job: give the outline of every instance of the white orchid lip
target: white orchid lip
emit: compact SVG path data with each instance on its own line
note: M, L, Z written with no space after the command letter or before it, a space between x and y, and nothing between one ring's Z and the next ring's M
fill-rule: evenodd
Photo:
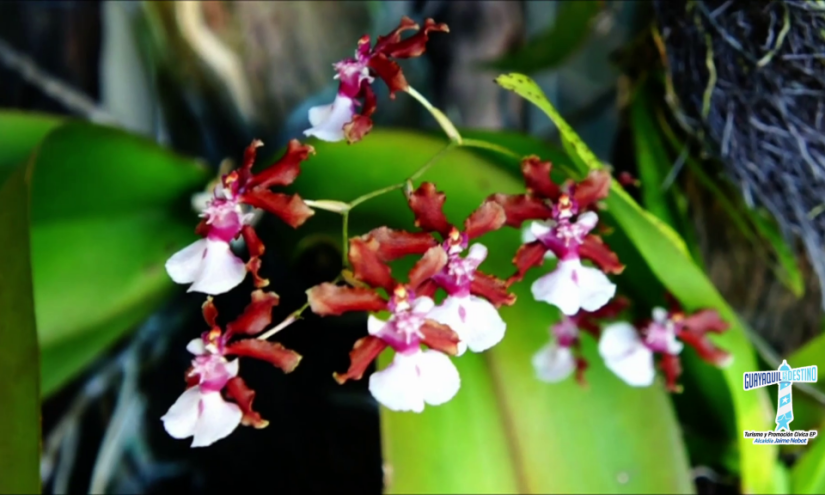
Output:
M460 389L460 378L457 370L448 356L438 351L417 349L406 352L396 352L393 362L386 368L371 374L369 381L369 389L374 398L390 410L401 411L423 412L426 403L433 406L440 405L452 399Z
M601 308L615 295L616 287L601 271L595 268L583 266L578 258L560 260L554 271L536 280L531 287L532 293L535 299L558 307L565 315L572 316L582 309L593 312Z
M653 351L646 346L639 336L634 326L625 322L620 322L609 325L603 330L598 347L599 352L608 368L621 379L631 386L644 387L652 384L655 377L655 371L653 359Z
M344 126L352 121L355 111L355 103L353 99L339 93L331 104L312 107L309 111L309 120L312 127L302 132L307 136L313 136L323 141L332 142L343 141L345 138Z

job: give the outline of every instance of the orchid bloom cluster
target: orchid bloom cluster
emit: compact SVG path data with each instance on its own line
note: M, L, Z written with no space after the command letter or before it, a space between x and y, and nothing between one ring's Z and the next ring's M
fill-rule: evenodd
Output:
M267 168L254 167L260 141L254 140L246 149L241 167L220 177L206 201L199 201L202 219L194 231L202 238L170 257L165 268L174 282L189 285L188 291L207 295L202 311L208 329L186 346L193 356L184 391L161 420L172 438L193 438L192 447L207 446L227 436L240 425L262 428L268 424L251 406L255 395L239 375L239 357L265 360L289 374L300 362L302 356L268 339L294 322L308 309L321 318L359 311L367 314L365 336L354 342L347 371L332 374L339 384L361 379L378 356L390 347L394 353L391 363L369 376L369 391L378 402L393 411L418 411L447 402L459 392L462 380L451 358L489 350L503 340L508 326L498 311L517 302L511 287L549 259L555 267L535 280L531 288L533 299L558 307L563 319L550 328L551 342L535 354L532 363L539 379L553 383L575 374L582 385L588 364L580 352L582 332L599 339L598 350L607 367L632 386L651 385L654 374L654 354L659 354L669 390L677 390L676 381L681 371L678 356L685 342L696 349L704 360L723 366L730 356L712 344L706 334L725 331L727 325L710 309L686 316L676 306L670 311L655 309L653 320L635 326L617 320L628 305L608 276L622 273L624 266L601 238L600 203L609 195L611 178L606 171L593 171L584 180L555 183L551 178L552 165L536 156L525 157L520 164L526 187L522 194L492 194L458 226L449 222L443 208L448 197L431 182L412 184L432 163L432 159L407 180L348 202L308 199L272 189L294 185L304 163L315 151L313 147L292 139L282 157ZM334 64L340 91L333 104L309 110L310 127L304 134L326 141L358 142L370 131L377 101L372 86L377 77L385 82L391 93L405 91L423 103L443 125L445 117L410 87L395 60L421 56L431 32L448 32L447 26L428 19L422 27L405 16L397 28L371 45L368 35L359 40L355 56ZM280 301L260 272L265 248L254 227L261 211L273 214L295 229L315 214L313 207L343 214L344 266L338 279L309 288L306 304L272 329L272 310ZM403 189L416 232L380 226L350 239L347 218L351 209L370 198ZM490 251L478 239L504 227L523 229L523 244L512 254L515 272L505 280L480 269ZM221 327L212 297L237 288L246 278L250 273L254 287L246 310L233 321ZM404 277L393 274L394 263L405 258L415 262ZM450 123L451 146L465 144ZM242 239L248 253L246 262L235 253Z

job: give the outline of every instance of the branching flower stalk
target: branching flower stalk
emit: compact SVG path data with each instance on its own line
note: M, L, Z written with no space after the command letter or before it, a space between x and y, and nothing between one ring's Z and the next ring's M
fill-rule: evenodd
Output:
M415 98L434 118L450 141L406 179L360 196L348 202L326 199L310 200L276 191L297 181L303 163L316 153L314 147L292 140L280 160L256 174L252 170L260 140L248 145L241 168L224 174L206 201L200 201L203 219L195 231L203 238L172 256L165 266L171 279L207 296L202 313L209 329L188 343L193 363L185 375L187 388L162 419L167 432L175 438L193 438L192 447L211 445L241 425L263 428L269 423L252 407L255 394L240 377L240 357L266 361L288 373L297 368L302 356L270 339L303 317L308 309L321 318L352 312L367 312L367 335L354 342L347 371L332 374L338 383L359 379L386 348L394 349L393 363L369 376L369 390L378 402L391 410L420 412L453 399L462 382L450 357L487 351L505 337L507 326L498 309L517 303L511 288L547 259L557 259L555 267L531 284L533 299L558 307L565 317L550 328L551 341L532 358L538 379L557 382L575 372L581 384L588 364L579 353L581 330L599 339L599 350L608 368L632 386L649 386L655 377L654 356L659 356L669 390L678 391L679 355L684 343L694 347L702 358L718 366L729 362L728 354L712 345L705 334L724 331L728 325L709 309L688 316L678 308L654 311L654 319L635 326L623 322L611 323L603 333L600 324L618 319L629 303L616 297L616 286L607 276L621 273L625 267L601 237L599 206L609 193L612 179L607 171L595 170L582 180L557 184L549 177L553 164L534 155L524 157L502 146L477 139L464 139L448 117L408 84L396 59L417 57L424 53L430 33L449 33L448 26L427 19L422 27L405 16L395 30L371 43L369 35L359 39L354 57L333 64L340 89L333 103L309 109L310 128L303 133L328 142L358 143L370 132L378 101L371 86L379 80L387 85L392 100L400 90ZM297 229L313 216L316 208L342 215L342 270L335 279L307 289L307 302L272 327L272 310L281 301L259 274L265 247L255 232L253 216L257 210L272 214ZM519 161L525 185L523 194L491 194L459 225L450 224L442 210L448 195L431 182L416 183L451 150L461 147L488 150ZM415 220L416 232L379 226L360 236L349 236L350 213L359 205L394 191L401 191ZM505 226L522 230L523 245L513 254L514 273L504 280L482 271L489 249L478 239ZM255 287L244 313L223 327L217 323L218 311L211 297L237 288L250 273ZM416 261L404 278L397 278L390 269L390 262L412 256ZM245 263L231 250L231 243L243 236L249 259Z

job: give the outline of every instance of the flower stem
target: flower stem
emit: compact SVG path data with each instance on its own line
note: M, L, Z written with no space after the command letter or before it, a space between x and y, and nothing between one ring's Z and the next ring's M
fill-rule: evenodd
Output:
M349 211L347 211L342 214L343 219L342 222L342 267L348 266L348 242L349 238L348 234L349 216Z
M470 139L463 139L459 146L465 147L490 150L513 158L520 161L523 157L517 153L509 149L499 145L482 140Z
M459 144L462 144L462 138L458 130L446 115L440 110L434 106L422 95L409 85L405 91L418 101L430 112L452 142Z
M258 336L257 339L262 340L266 340L278 332L282 330L293 323L298 320L303 312L311 306L308 300L304 305L292 313L285 319L279 324L268 331Z
M430 168L435 164L440 157L452 149L456 146L460 146L462 144L454 141L448 144L442 149L432 157L413 174L408 178L405 182L411 182L417 180L421 176Z

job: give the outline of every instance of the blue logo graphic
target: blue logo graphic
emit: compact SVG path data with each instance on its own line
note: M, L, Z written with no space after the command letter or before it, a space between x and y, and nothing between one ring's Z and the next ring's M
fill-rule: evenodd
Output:
M776 371L756 372L744 372L743 386L745 391L778 384L777 411L775 422L776 426L774 432L745 431L745 438L754 438L754 444L795 443L807 444L807 441L817 435L817 431L791 430L790 423L794 420L792 400L792 383L813 383L817 381L817 366L811 366L799 368L793 368L784 360Z

